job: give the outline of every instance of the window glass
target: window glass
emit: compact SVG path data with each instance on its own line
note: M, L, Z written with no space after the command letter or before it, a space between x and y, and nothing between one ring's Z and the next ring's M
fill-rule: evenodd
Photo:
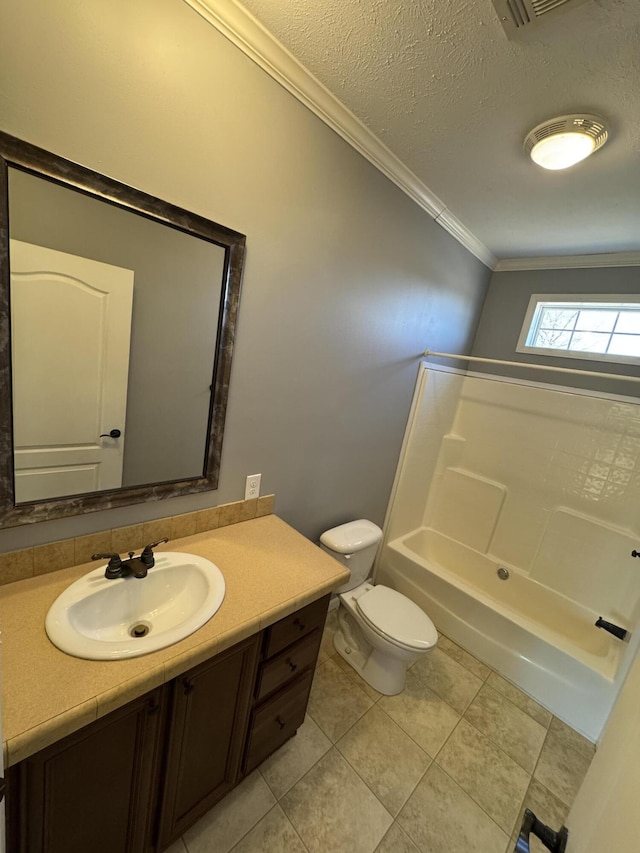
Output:
M621 297L601 296L586 296L579 299L568 297L532 296L517 348L519 352L533 351L577 358L588 358L624 362L640 361L640 294Z

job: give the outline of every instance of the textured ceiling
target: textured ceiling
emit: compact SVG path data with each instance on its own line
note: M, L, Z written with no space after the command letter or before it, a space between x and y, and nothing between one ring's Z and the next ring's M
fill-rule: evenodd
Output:
M314 0L242 0L242 4L314 75L396 154L498 258L640 250L640 0L591 0L532 27L515 41L507 39L490 0ZM561 174L542 171L525 158L521 147L526 132L546 118L581 111L600 114L610 122L610 142L590 159Z

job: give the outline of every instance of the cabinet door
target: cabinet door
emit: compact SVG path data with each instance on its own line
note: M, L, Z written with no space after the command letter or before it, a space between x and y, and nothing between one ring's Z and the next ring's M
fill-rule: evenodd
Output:
M162 691L158 689L39 752L11 769L8 798L13 819L9 831L10 850L14 853L135 853L144 853L150 848L160 742Z
M168 757L160 823L159 849L164 849L200 816L236 785L243 745L246 733L260 638L259 634L221 654L174 680Z

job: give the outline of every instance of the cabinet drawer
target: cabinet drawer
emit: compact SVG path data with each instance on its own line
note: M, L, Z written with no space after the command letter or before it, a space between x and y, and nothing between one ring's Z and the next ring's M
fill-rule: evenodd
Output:
M303 722L307 705L307 701L313 677L313 670L310 670L292 684L254 711L251 723L244 769L247 774L291 737Z
M269 658L281 651L289 645L317 628L323 628L330 596L327 595L296 612L286 617L266 630L265 657Z
M306 669L313 666L316 660L322 636L321 630L317 627L312 633L287 648L282 652L262 665L259 676L255 699L261 700L277 689L283 686L298 676Z

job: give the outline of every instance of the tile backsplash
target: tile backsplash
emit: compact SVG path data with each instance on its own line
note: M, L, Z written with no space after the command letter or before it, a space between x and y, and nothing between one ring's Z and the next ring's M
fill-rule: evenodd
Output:
M275 498L273 494L258 498L229 503L194 512L163 518L148 522L113 529L16 551L0 554L0 585L89 562L93 553L125 552L138 549L165 536L172 540L267 515L273 512Z

